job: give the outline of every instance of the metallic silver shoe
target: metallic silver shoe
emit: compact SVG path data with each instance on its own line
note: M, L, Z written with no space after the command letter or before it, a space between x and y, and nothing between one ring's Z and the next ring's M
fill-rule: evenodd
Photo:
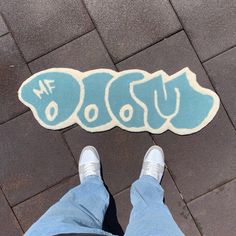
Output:
M145 155L141 172L140 177L141 177L144 175L148 175L153 177L160 183L161 180L164 172L165 164L164 157L164 153L161 147L160 147L156 145L151 147L148 150Z
M98 153L95 147L91 146L88 146L84 147L80 155L80 161L79 159L78 169L81 183L83 182L84 178L88 176L95 175L99 176L101 179L101 171L100 158Z

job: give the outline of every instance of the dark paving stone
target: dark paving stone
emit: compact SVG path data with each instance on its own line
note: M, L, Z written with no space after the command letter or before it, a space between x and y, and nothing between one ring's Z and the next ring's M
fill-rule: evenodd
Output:
M0 184L5 194L11 205L15 205L20 202L36 194L57 183L66 177L75 174L77 170L74 160L65 144L59 131L51 131L44 128L39 125L32 116L31 112L28 112L0 126L0 164Z
M29 61L77 37L93 29L94 27L88 14L81 1L79 0L56 0L58 1L50 0L28 1L29 0L15 1L2 0L0 5L3 15L27 61Z
M4 122L17 115L27 110L27 108L19 101L17 96L17 92L22 82L31 75L18 50L10 34L0 37L0 78L0 99L1 103L0 110L0 123Z
M64 67L76 69L82 71L91 70L89 69L106 68L115 69L113 64L96 31L95 30L75 40L36 60L29 64L30 68L33 72L37 72L48 68L57 67Z
M170 132L159 135L155 135L154 138L157 144L163 147L166 154L167 163L173 174L176 182L186 201L190 200L213 189L223 183L235 177L236 162L235 158L236 154L236 139L235 132L222 107L221 107L217 115L209 125L197 133L186 136L179 136Z
M126 229L129 221L131 210L132 210L132 206L130 200L130 188L127 189L121 192L114 196L117 212L117 216L120 224L124 232Z
M165 191L165 202L166 204L169 208L176 222L179 226L185 235L197 236L201 236L198 230L186 205L182 199L170 175L168 171L166 171L163 179L161 184L163 188Z
M0 13L0 36L1 36L7 33L8 31L7 27Z
M222 101L226 107L227 111L231 118L236 128L236 101L235 97L236 87L236 81L235 77L236 71L236 48L233 48L225 53L218 56L206 62L204 65L210 77L213 82L216 89L220 96Z
M153 145L153 141L148 133L132 133L124 131L118 128L115 128L111 130L106 132L94 133L90 133L83 130L79 127L77 127L70 130L65 133L65 137L72 152L75 158L79 159L80 153L83 147L87 145L92 145L97 148L100 155L102 161L103 173L105 182L108 186L112 194L114 194L128 187L139 175L142 165L143 157L149 146Z
M198 224L201 229L203 235L212 236L230 236L235 235L235 230L236 208L236 197L235 199L236 191L236 179L199 198L188 204L191 211Z
M1 190L0 191L0 204L1 208L0 213L0 228L1 230L0 235L15 236L20 236L22 235L22 231L14 215L5 198Z
M184 233L186 235L187 235L196 236L194 235L200 236L200 234L187 208L185 204L181 198L176 187L175 186L168 171L166 171L162 182L162 185L165 191L165 201L171 212L176 222ZM125 230L129 221L129 218L132 207L130 201L130 189L129 189L117 194L115 197L116 204L117 208L117 213L119 221L123 229Z
M174 33L181 28L180 24L171 6L167 0L161 1L148 0L144 1L140 0L136 1L126 0L115 1L109 0L104 1L96 0L93 1L85 0L85 3L89 12L109 51L116 62L154 43L170 34Z
M200 57L203 61L233 46L236 44L236 33L235 29L236 15L236 1L228 0L211 1L191 0L171 0L174 7L183 24L184 29L186 30L192 42Z
M184 31L182 31L150 47L127 59L117 64L116 65L119 71L123 70L132 69L142 69L152 73L161 69L167 73L171 75L184 68L185 67L189 67L197 75L197 79L201 85L211 88L208 77L207 76L193 49L190 44Z
M49 189L48 189L41 193L31 198L20 204L15 206L13 209L17 218L19 221L24 231L25 231L42 215L48 210L48 208L58 201L64 194L72 188L79 184L79 180L78 176L75 176L65 180Z
M235 170L236 166L236 161L235 157L236 151L236 141L235 132L222 106L217 115L209 125L199 132L188 136L180 136L169 132L159 135L154 135L155 142L164 148L166 155L168 165L175 178L177 184L185 199L188 201L229 180L236 176ZM197 74L197 78L201 85L211 88L208 78L189 43L184 33L181 32L173 36L120 63L117 65L119 70L134 68L140 68L152 72L161 69L165 70L169 74L173 74L187 65L191 70Z

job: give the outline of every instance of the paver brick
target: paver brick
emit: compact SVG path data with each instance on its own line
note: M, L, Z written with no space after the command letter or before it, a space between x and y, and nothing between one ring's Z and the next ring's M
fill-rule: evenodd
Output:
M11 35L12 34L8 34L0 37L0 99L1 103L0 110L0 124L22 113L27 110L27 107L22 104L18 99L17 92L21 84L25 79L31 75L31 74L27 66L23 60Z
M172 3L176 11L182 22L183 26L190 38L196 50L202 61L204 61L229 48L236 45L236 32L235 28L236 16L236 1L228 0L216 0L212 1L192 0L171 0Z
M14 236L20 236L22 235L22 231L13 213L4 196L1 190L0 191L0 208L1 206L0 215L0 223L1 235Z
M29 61L44 54L85 33L93 29L94 27L90 18L81 0L37 0L39 1L30 0L14 1L2 0L0 4L0 9L16 40L27 61Z
M7 27L0 13L0 36L1 36L7 33L8 31Z
M201 230L202 235L215 236L231 236L235 234L236 205L236 197L235 199L236 191L236 180L234 180L216 189L209 193L204 195L188 204L189 207L195 219Z
M120 1L106 0L102 1L98 0L91 1L85 0L86 6L104 42L115 62L119 61L144 48L181 29L181 26L168 0L148 0L144 1L140 0L133 1L129 0L118 0Z
M77 39L76 39L69 43L51 52L46 55L39 58L29 64L31 70L35 73L41 70L45 70L45 69L58 67L67 68L71 68L76 69L80 71L85 71L93 69L101 68L116 69L110 58L96 30L92 30L94 31L88 33Z
M224 104L229 115L233 122L235 127L236 127L236 101L235 97L236 89L236 81L235 77L236 73L236 48L234 48L204 63L204 65L213 83L215 88L219 94L223 103Z
M17 205L13 208L14 212L22 227L25 232L41 215L42 215L55 203L68 191L72 188L79 184L79 179L77 174L76 176L69 178L54 186L25 201Z
M77 173L77 168L74 160L65 144L60 132L58 131L50 131L40 126L35 120L30 112L28 112L0 126L0 164L0 184L8 200L12 206L29 198L55 184L62 180L62 179Z

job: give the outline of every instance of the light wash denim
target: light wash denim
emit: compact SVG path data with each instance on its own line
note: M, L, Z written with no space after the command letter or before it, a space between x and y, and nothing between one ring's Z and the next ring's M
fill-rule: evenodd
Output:
M64 233L90 233L106 235L113 235L102 230L103 221L109 202L109 195L102 181L96 176L89 176L84 179L82 184L74 188L67 193L55 204L36 222L35 222L25 234L25 236L50 236ZM131 190L131 200L133 207L128 225L126 231L125 236L183 236L183 234L175 222L167 207L163 202L164 191L158 182L152 176L143 176L133 184Z

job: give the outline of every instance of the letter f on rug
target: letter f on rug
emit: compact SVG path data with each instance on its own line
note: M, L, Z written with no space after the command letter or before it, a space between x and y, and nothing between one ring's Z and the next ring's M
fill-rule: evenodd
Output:
M194 133L200 130L208 124L214 117L219 109L220 101L216 93L199 85L196 79L196 75L187 68L185 68L170 76L161 70L151 74L145 71L139 70L128 70L120 72L116 72L108 69L100 69L83 72L66 68L52 68L35 74L23 82L18 92L18 96L20 101L31 109L35 118L43 127L55 130L67 127L77 122L84 129L91 132L96 132L108 130L116 126L132 132L146 131L157 134L170 130L175 133L182 135Z

